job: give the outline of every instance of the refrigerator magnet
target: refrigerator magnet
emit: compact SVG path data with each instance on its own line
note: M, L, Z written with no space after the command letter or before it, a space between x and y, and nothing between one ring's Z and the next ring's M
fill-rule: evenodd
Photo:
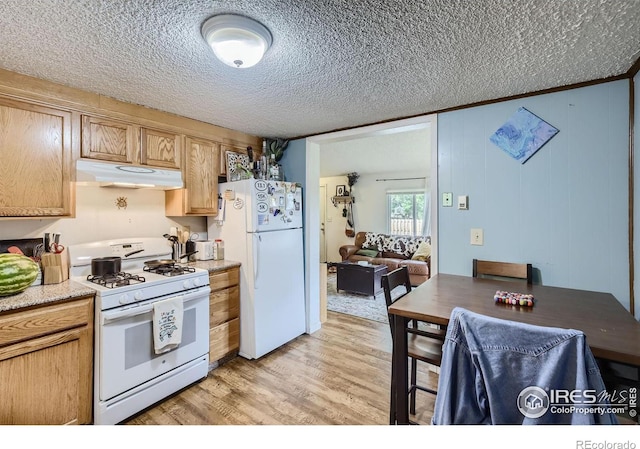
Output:
M257 219L258 217L258 224L260 225L264 225L269 223L269 215L267 214L258 214Z
M295 195L291 193L288 193L286 196L286 209L289 210L293 209L295 205Z
M240 198L236 198L233 203L233 207L238 210L243 208L244 206L244 201Z

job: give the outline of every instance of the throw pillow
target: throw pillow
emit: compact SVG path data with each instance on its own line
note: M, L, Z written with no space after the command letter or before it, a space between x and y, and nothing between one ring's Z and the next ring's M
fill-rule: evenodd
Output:
M430 243L424 242L422 242L418 247L418 248L414 254L413 253L412 260L428 261L427 260L431 254L431 247Z
M357 250L355 254L364 256L369 257L376 257L378 253L378 252L377 248L373 247L374 248L362 248L358 250Z
M371 232L366 232L365 236L365 240L363 244L362 243L362 248L382 250L382 241L384 234L373 233Z

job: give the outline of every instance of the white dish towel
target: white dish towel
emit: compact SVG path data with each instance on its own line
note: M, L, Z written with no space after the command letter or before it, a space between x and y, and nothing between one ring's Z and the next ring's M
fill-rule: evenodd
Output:
M153 326L154 348L156 354L165 353L175 348L181 343L182 335L183 307L183 302L180 296L175 298L171 298L154 303L153 316Z

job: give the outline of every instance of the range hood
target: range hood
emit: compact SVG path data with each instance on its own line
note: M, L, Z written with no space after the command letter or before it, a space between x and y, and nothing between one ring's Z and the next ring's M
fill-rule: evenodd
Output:
M105 162L101 161L84 159L78 159L76 166L77 171L76 181L83 183L98 184L104 187L143 188L165 190L177 189L183 187L182 175L180 170L176 170L162 169L144 166L138 166Z

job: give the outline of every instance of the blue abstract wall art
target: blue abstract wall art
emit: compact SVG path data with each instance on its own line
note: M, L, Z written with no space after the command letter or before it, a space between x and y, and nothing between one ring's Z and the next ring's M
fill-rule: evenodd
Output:
M523 107L520 107L515 114L511 117L490 137L490 141L496 145L519 162L523 164L546 143L560 131Z

